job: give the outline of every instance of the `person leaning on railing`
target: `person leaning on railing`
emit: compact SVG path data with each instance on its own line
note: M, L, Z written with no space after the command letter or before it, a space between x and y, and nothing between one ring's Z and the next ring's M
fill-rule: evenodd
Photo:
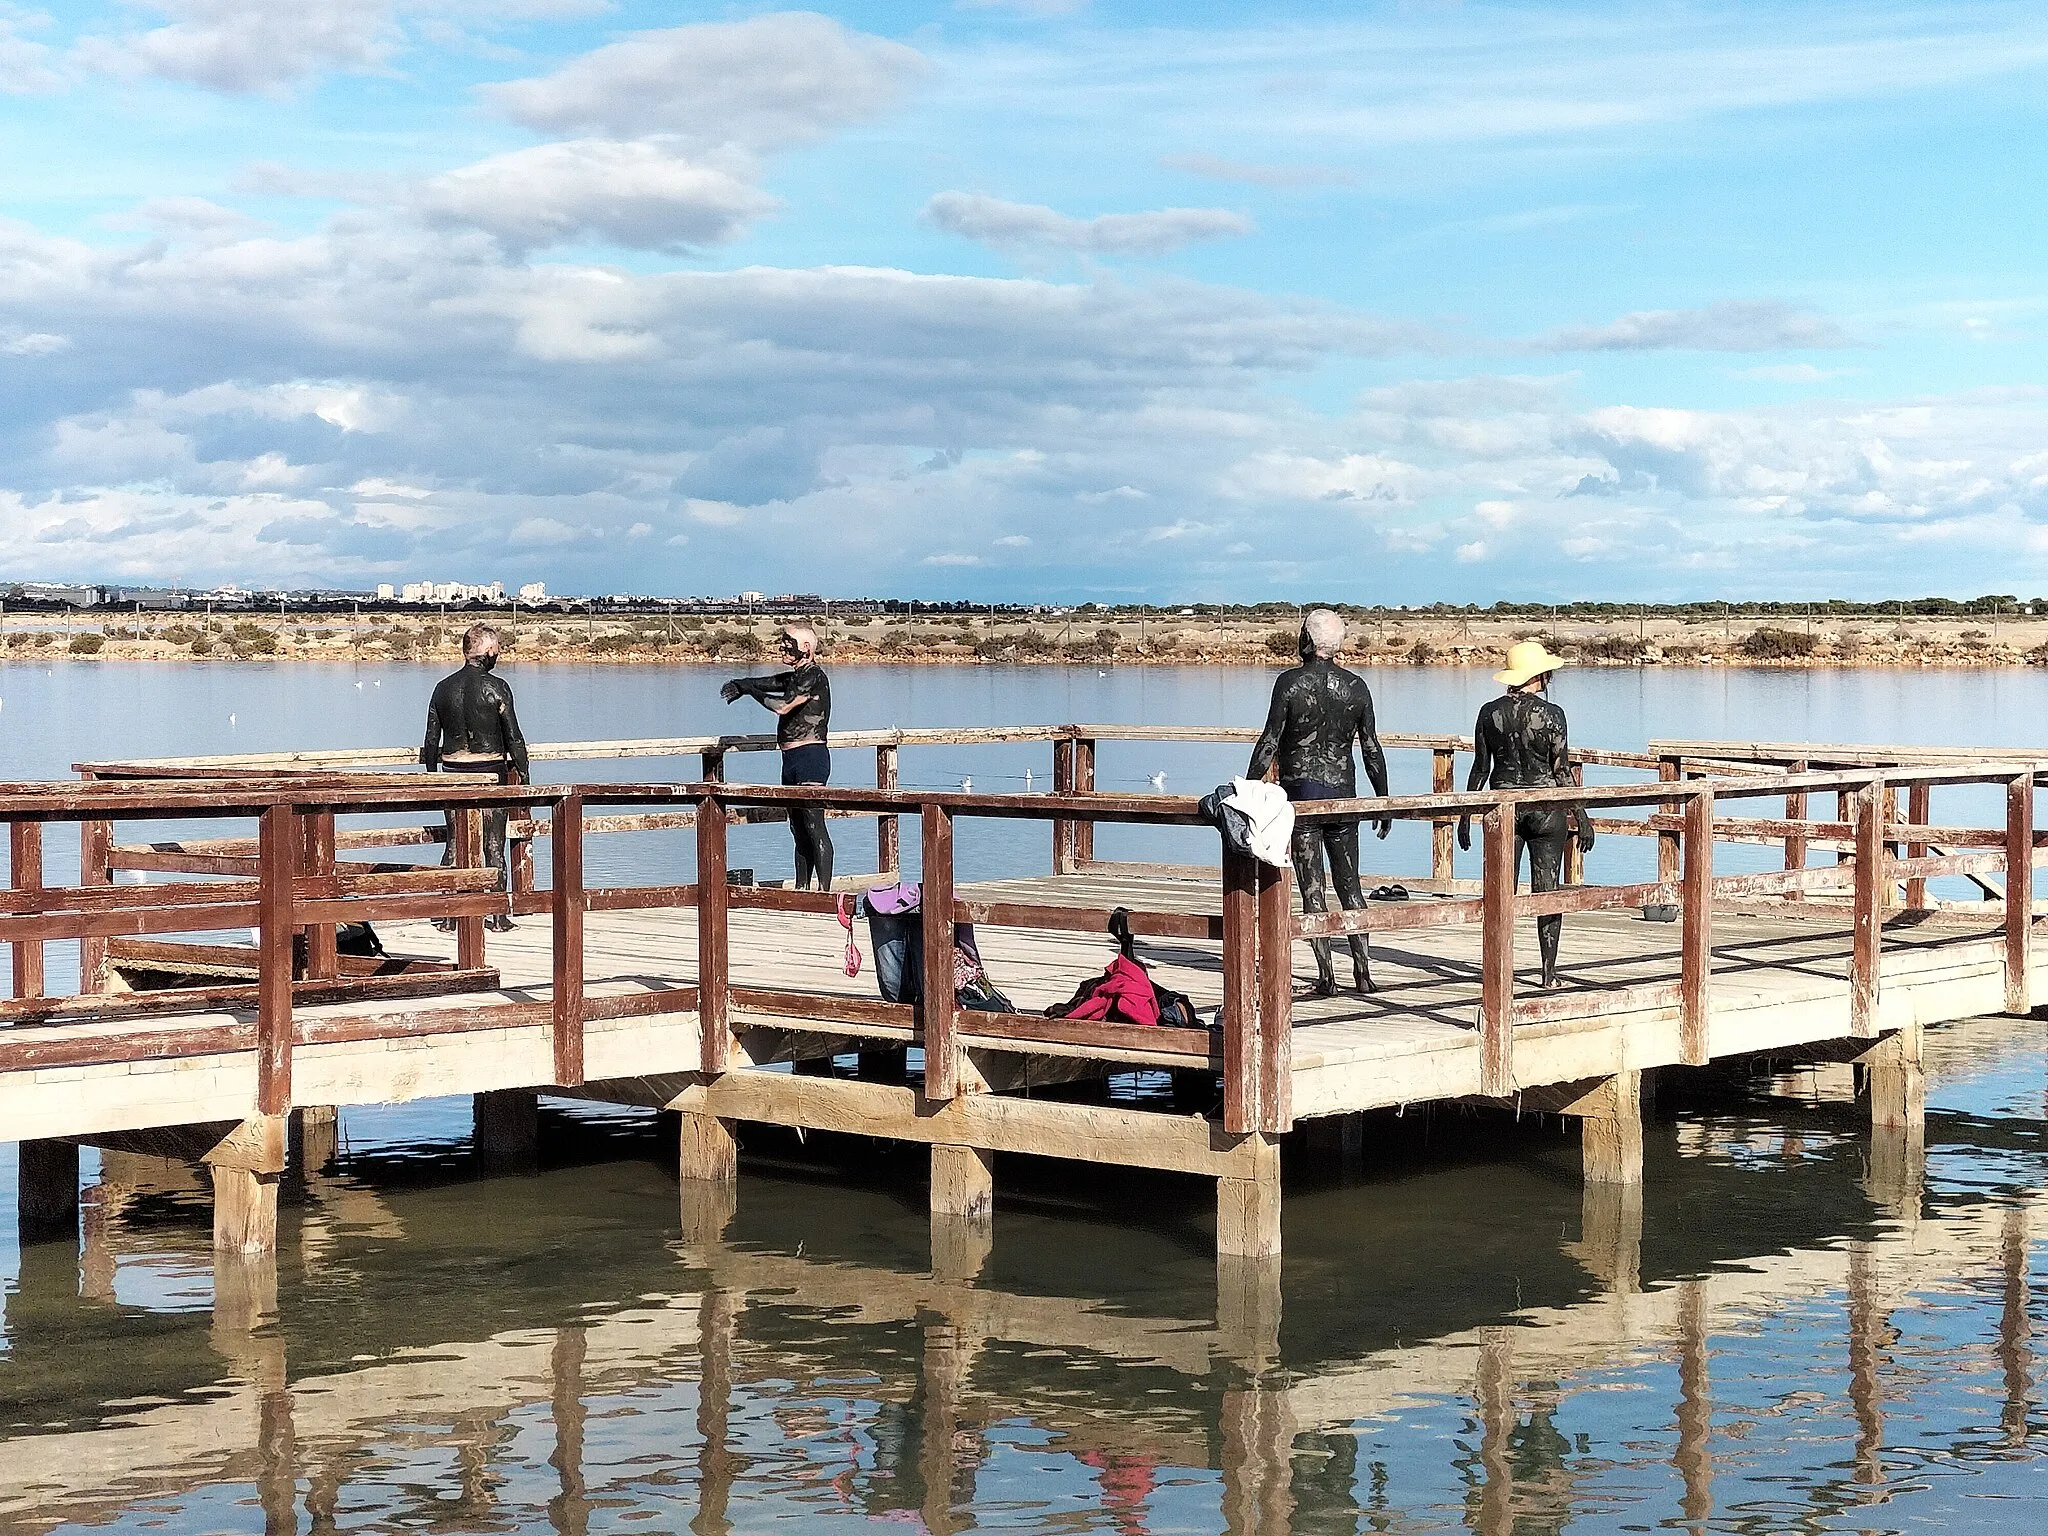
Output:
M765 677L732 679L723 685L720 695L728 704L748 695L778 715L777 736L782 755L782 785L825 785L830 779L829 726L831 703L829 680L816 659L818 637L808 625L791 624L779 636L779 650L791 669ZM789 819L795 851L795 886L827 891L831 888L834 853L823 806L790 804Z
M1494 675L1508 692L1481 707L1474 729L1474 759L1467 790L1573 787L1566 716L1562 709L1545 697L1552 672L1566 664L1537 641L1524 641L1509 648L1506 669ZM1527 847L1532 892L1546 892L1560 888L1566 848L1574 829L1582 852L1592 848L1595 833L1584 807L1518 806L1514 825L1516 870ZM1561 986L1557 971L1562 915L1552 914L1537 918L1542 988ZM1460 817L1457 834L1459 848L1470 849L1470 815Z
M481 623L471 626L463 636L464 666L438 683L430 700L420 761L431 772L491 774L501 783L520 784L530 782L528 750L516 716L511 688L493 672L502 646L498 630ZM509 901L510 883L507 850L508 810L496 808L483 813L485 865L497 871ZM441 863L453 864L458 811L446 811L448 838ZM514 924L508 912L489 915L484 926L495 933L509 930ZM453 919L435 919L435 926L443 931L454 931Z

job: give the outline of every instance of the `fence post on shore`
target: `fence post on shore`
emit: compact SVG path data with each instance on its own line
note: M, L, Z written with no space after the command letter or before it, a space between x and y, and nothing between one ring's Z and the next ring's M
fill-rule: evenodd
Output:
M17 891L41 890L44 882L42 822L17 820L9 826L11 888ZM13 996L19 998L42 997L45 990L44 943L38 939L17 939L11 945Z
M1225 847L1223 857L1222 965L1223 969L1223 1062L1224 1130L1235 1135L1255 1131L1260 1125L1260 1069L1258 959L1258 865L1254 859Z
M2005 948L2004 952L2005 1012L2012 1015L2031 1012L2030 961L2032 920L2034 772L2030 769L2007 783L2007 830L2005 896Z
M1053 793L1057 796L1069 796L1074 792L1075 776L1075 738L1071 735L1062 735L1053 742ZM1055 819L1052 824L1052 858L1054 875L1074 873L1076 824L1072 818L1063 816Z
M1455 818L1441 815L1432 821L1431 875L1432 881L1447 882L1454 878L1454 836ZM1453 793L1455 786L1455 749L1438 745L1432 752L1432 793L1441 795Z
M727 849L727 809L721 801L707 794L698 802L695 824L697 875L697 967L702 1071L710 1076L726 1072L730 1056Z
M901 874L900 820L895 813L885 811L877 818L877 868L879 872ZM876 747L876 784L879 789L894 790L900 786L899 748L891 743Z
M1681 898L1681 1056L1687 1065L1704 1065L1709 1061L1708 1022L1711 986L1713 878L1713 823L1715 796L1711 787L1700 787L1686 803Z
M555 1084L572 1087L584 1081L584 952L583 803L581 795L572 792L556 803L551 816L552 850L551 907L552 1008L551 1015Z
M1784 868L1789 871L1803 870L1807 866L1808 844L1805 834L1788 834L1785 843ZM1788 820L1801 821L1807 819L1809 812L1808 792L1800 790L1788 793L1785 797L1785 815ZM1789 770L1797 775L1809 771L1805 760L1795 760ZM1803 901L1806 893L1794 890L1786 893L1787 901Z
M80 857L79 884L83 887L104 886L111 883L112 825L104 820L89 820L80 823L79 835ZM109 987L108 939L101 936L87 936L79 939L79 990L81 994L104 993ZM97 782L97 775L85 772L80 778L87 783Z
M1658 879L1660 883L1674 883L1680 878L1681 862L1681 835L1673 830L1658 833ZM1682 757L1666 756L1659 760L1659 779L1668 782L1682 782L1684 777ZM1663 815L1672 816L1680 814L1683 808L1678 800L1660 802L1659 810Z
M1480 1093L1488 1097L1504 1097L1513 1092L1514 908L1516 877L1513 805L1495 805L1483 815L1481 1062Z
M1883 918L1883 890L1887 880L1883 819L1887 786L1879 775L1853 796L1854 842L1854 934L1849 973L1850 1033L1857 1037L1874 1037L1878 1032L1881 950Z
M921 915L923 976L921 990L922 1039L925 1063L923 1096L928 1100L951 1100L961 1093L963 1054L957 1036L957 1000L954 985L954 829L952 813L943 806L927 802L922 811L922 886Z
M1931 785L1925 782L1917 782L1909 786L1907 820L1917 827L1931 824ZM1906 881L1904 903L1907 910L1918 911L1927 909L1927 879L1923 876L1912 876ZM1923 842L1911 842L1906 845L1906 854L1909 859L1917 859L1928 855L1928 845Z
M338 894L332 884L336 871L335 813L330 810L312 810L299 817L302 875L322 883L331 894ZM336 925L330 922L307 926L303 931L306 938L305 976L310 979L332 981L340 974Z
M258 927L257 1110L260 1115L279 1116L289 1111L292 1089L294 925L294 878L298 863L300 834L293 806L286 802L267 806L260 817L258 844L259 923Z
M1257 916L1257 962L1259 997L1259 1126L1267 1134L1277 1135L1292 1130L1292 961L1294 917L1290 870L1260 863L1258 867Z

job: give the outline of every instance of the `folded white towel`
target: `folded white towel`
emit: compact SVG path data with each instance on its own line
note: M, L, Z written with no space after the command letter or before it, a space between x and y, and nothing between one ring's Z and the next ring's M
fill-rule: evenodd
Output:
M1244 814L1250 823L1249 842L1254 856L1273 867L1284 868L1289 864L1291 835L1294 822L1294 811L1283 790L1276 784L1236 777L1231 794L1223 802Z

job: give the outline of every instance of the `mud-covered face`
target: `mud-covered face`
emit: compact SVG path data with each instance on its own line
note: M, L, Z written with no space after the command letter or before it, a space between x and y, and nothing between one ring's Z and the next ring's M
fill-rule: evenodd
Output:
M467 660L481 669L488 672L494 668L499 658L499 652L495 649L484 649L469 654Z
M792 661L800 659L803 653L803 648L795 636L785 633L780 638L778 644L781 654Z

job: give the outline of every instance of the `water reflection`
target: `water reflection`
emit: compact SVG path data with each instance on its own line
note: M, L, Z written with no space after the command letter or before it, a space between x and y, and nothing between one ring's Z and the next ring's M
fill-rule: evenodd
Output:
M0 1531L121 1530L753 1531L784 1520L832 1531L881 1522L932 1531L1254 1532L1903 1529L1928 1523L2033 1529L2043 1513L2038 1375L2042 1122L1979 1117L1979 1102L2041 1104L2043 1052L2011 1021L1984 1021L1929 1036L1934 1101L1924 1147L1902 1135L1874 1142L1835 1074L1794 1074L1757 1093L1667 1094L1642 1189L1582 1189L1556 1125L1447 1111L1373 1123L1358 1176L1292 1168L1285 1267L1213 1264L1207 1190L1162 1177L1005 1164L994 1241L980 1228L927 1228L918 1159L903 1150L750 1131L738 1201L684 1207L650 1119L548 1111L536 1172L486 1176L456 1134L418 1144L419 1115L308 1126L277 1263L212 1266L202 1188L184 1164L103 1153L82 1211L80 1243L34 1243L18 1254L0 1366Z

